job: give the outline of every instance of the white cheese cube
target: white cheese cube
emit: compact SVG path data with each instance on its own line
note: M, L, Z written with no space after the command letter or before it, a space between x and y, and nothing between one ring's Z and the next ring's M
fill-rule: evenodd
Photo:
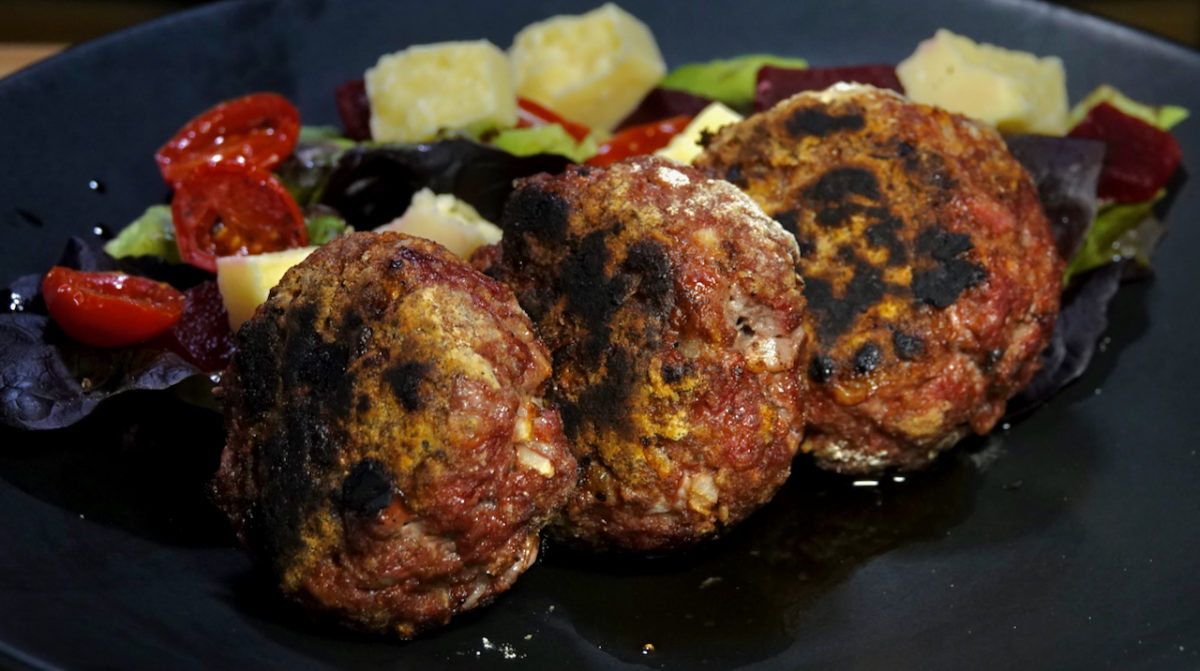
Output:
M231 327L236 331L242 323L252 317L257 307L267 299L271 289L279 283L286 271L306 258L317 247L311 246L277 252L246 256L230 256L217 258L217 282L225 306L227 310Z
M922 42L914 53L897 66L897 74L909 98L917 102L933 105L984 121L1004 132L1026 132L1061 135L1067 131L1067 94L1062 60L1053 56L1040 58L1031 53L1006 49L988 44L978 44L965 37L940 28L933 38Z
M689 165L702 150L700 140L704 132L714 133L722 127L741 121L744 117L720 102L713 102L696 115L685 129L671 139L667 145L655 152L656 155L674 159Z
M628 114L665 74L665 64L653 35L646 25L614 4L609 3L583 15L560 15L529 25L518 33L510 50L518 94L541 104L567 118L598 130L608 130Z
M376 229L377 232L392 231L429 239L439 243L458 256L465 259L480 246L499 242L502 236L501 229L486 220L469 204L449 194L436 195L427 187L416 193L404 214L395 220Z
M380 141L413 142L428 140L444 129L463 129L473 133L489 129L515 126L517 119L515 92L510 64L504 52L486 40L470 42L450 42L416 46L381 57L376 65L365 73L364 79L371 110L370 124L373 138Z

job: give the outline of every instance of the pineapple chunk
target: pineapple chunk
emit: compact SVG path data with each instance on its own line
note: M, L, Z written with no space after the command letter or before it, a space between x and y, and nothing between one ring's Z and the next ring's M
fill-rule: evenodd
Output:
M494 128L513 127L518 120L511 68L505 53L485 39L471 42L449 42L417 46L382 56L374 67L367 70L364 78L371 109L370 125L373 138L380 141L414 142L432 139L441 129L462 129L475 133Z
M270 291L281 279L287 270L302 261L317 247L311 246L277 252L246 256L230 256L217 258L217 280L219 289L228 314L231 327L236 331L242 323L252 317L257 307L267 300Z
M921 43L914 53L897 66L897 74L909 98L917 102L934 105L984 121L1004 132L1026 132L1061 135L1067 131L1067 95L1062 60L1053 56L1040 58L1030 53L1005 49L988 44L978 44L966 37L941 28L934 37Z
M700 142L704 132L714 133L722 127L741 121L744 117L720 102L713 102L696 115L685 129L672 138L666 146L655 152L656 155L670 158L689 165L702 150Z
M653 35L647 26L614 4L609 3L582 15L560 15L527 26L518 33L510 50L518 95L531 99L570 119L599 130L608 130L625 117L665 74L665 64Z
M500 229L480 216L472 206L450 194L436 195L429 188L423 188L414 195L409 206L403 215L395 220L376 229L377 232L392 231L430 239L442 245L458 256L465 259L480 246L499 242L502 236Z

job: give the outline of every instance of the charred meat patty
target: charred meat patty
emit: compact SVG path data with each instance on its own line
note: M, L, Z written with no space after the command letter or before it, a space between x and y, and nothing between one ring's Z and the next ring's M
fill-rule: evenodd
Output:
M799 94L766 111L723 129L710 138L696 166L740 187L798 239L808 308L804 327L811 338L804 401L809 426L803 447L824 467L851 474L919 468L971 430L986 433L1004 413L1006 400L1027 384L1037 367L1037 357L1051 336L1058 309L1063 270L1033 183L993 130L971 120L868 86L840 84L824 91Z
M565 443L558 414L542 405L540 397L550 370L548 354L510 292L431 241L394 234L359 233L331 241L288 272L267 301L239 331L237 353L223 380L228 440L214 484L215 496L244 545L278 580L286 596L360 629L395 632L405 638L487 601L506 588L537 558L539 531L573 486L578 471Z
M602 169L576 167L559 176L541 175L520 181L502 216L503 241L475 259L489 266L487 272L511 287L551 351L554 367L551 397L560 408L567 437L582 469L580 483L550 531L573 545L597 549L660 551L687 545L721 532L767 501L786 478L803 429L798 403L798 367L803 357L803 296L795 268L798 253L791 237L736 188L672 161L643 156Z

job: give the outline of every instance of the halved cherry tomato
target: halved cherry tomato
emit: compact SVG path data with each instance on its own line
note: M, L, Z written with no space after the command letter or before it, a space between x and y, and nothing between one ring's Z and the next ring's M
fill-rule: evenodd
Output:
M308 245L308 236L303 216L296 202L281 184L269 173L235 163L223 162L200 166L187 176L177 189L171 204L177 243L182 261L215 273L217 256L250 255L283 250Z
M222 103L210 109L188 122L156 154L156 161L165 180L176 189L187 174L200 165L228 161L252 166L264 170L269 170L291 154L298 138L300 127L300 113L285 97L272 93L256 93Z
M672 118L631 127L619 132L599 147L597 154L587 160L588 165L605 166L632 156L649 154L667 145L674 136L683 130L692 121L690 116L677 116Z
M86 272L55 265L44 278L42 284L43 297L51 317L73 340L99 347L118 347L141 342L170 329L181 318L186 302L184 294L167 284L140 277L113 272Z
M556 123L560 125L578 142L584 140L591 132L587 126L568 120L554 112L529 99L518 97L518 119L517 128L526 128L552 124Z

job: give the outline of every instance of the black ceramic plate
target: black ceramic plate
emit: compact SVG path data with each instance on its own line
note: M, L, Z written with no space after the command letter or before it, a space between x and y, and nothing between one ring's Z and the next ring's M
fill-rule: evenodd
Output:
M69 431L37 434L0 432L0 665L40 668L199 669L288 668L626 668L1185 668L1200 667L1200 444L1198 354L1200 199L1193 184L1183 186L1170 218L1171 232L1156 261L1157 279L1122 290L1114 308L1110 343L1083 380L1033 416L987 438L969 440L930 472L871 488L815 473L805 464L779 498L729 538L684 557L655 561L590 560L550 546L539 564L493 606L410 643L364 637L313 624L275 599L238 550L202 492L222 439L214 417L152 395L127 398ZM332 91L340 81L358 76L380 54L408 44L485 37L505 47L517 28L553 13L588 9L585 3L299 1L281 4L250 2L210 6L90 43L0 82L0 266L7 277L46 268L66 236L120 225L166 195L151 154L184 120L217 101L254 90L276 90L296 100L308 122L334 122ZM1020 1L694 1L689 3L626 3L653 27L669 64L758 51L808 57L814 65L898 61L941 25L985 41L1064 57L1073 100L1104 81L1146 101L1175 102L1200 112L1200 55L1064 9ZM1200 119L1177 130L1190 168L1199 158Z

